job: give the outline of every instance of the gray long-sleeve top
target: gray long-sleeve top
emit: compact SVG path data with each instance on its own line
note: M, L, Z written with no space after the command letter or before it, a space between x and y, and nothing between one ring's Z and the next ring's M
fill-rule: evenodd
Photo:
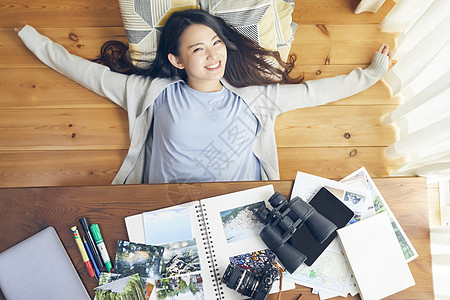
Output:
M153 78L135 75L125 75L111 71L108 67L92 62L71 54L60 45L40 34L31 26L27 25L20 31L19 36L30 50L44 63L55 70L98 94L109 99L127 111L129 124L130 144L129 150L112 184L134 184L143 182L145 160L149 153L145 149L145 143L151 143L152 136L151 129L153 114L153 104L158 95L169 85L181 79ZM279 171L274 128L275 119L279 114L296 109L321 105L351 96L364 90L379 81L389 68L389 64L387 55L376 52L370 65L367 69L357 68L348 74L335 77L309 81L299 84L277 84L261 86L251 86L240 88L232 86L224 80L221 81L224 86L244 100L258 120L259 124L259 129L252 147L253 153L260 160L262 180L279 180Z

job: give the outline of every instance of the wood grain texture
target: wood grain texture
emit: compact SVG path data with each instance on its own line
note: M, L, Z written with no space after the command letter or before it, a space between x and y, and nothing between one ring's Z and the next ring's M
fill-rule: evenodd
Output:
M354 65L369 64L374 53L383 41L395 48L395 34L381 32L377 25L362 25L300 25L296 32L291 49L291 53L297 54L299 64L306 65L337 64ZM42 28L38 27L37 30L54 41L62 45L71 53L88 59L92 59L98 56L101 45L108 40L115 40L126 41L125 30L121 27L110 27ZM21 41L13 30L8 29L0 29L0 46L5 49L0 54L0 68L22 67L42 67L42 63L36 58L23 46Z
M2 101L0 101L0 109L37 108L112 108L117 106L108 100L97 95L51 69L44 67L42 68L36 68L18 69L6 68L0 69L0 93L2 96ZM398 105L400 101L400 97L391 97L391 91L386 84L381 81L368 89L356 95L343 100L330 103L327 105ZM305 80L312 80L330 77L350 73L355 67L367 67L362 65L327 65L305 66L299 65L297 73L304 73Z
M75 1L69 0L17 0L12 3L2 0L0 8L2 13L2 18L0 18L0 27L17 27L27 23L40 27L69 27L75 24L82 24L87 27L108 26L122 26L122 19L120 13L118 2L113 0L100 0L96 1L84 0ZM293 19L300 24L378 24L395 4L395 0L387 0L376 14L370 13L365 13L358 15L352 14L360 0L303 0L301 1L295 1L295 9L293 15Z
M0 133L3 137L0 141L0 150L50 150L113 149L126 149L129 144L126 115L125 111L119 108L94 108L90 109L74 109L0 110ZM346 146L387 146L395 141L395 131L392 127L383 125L380 116L387 114L393 108L389 106L318 106L320 107L306 108L286 113L277 118L275 128L278 147L312 147L323 146L327 147Z
M324 177L339 180L363 166L364 166L372 177L382 177L399 167L403 160L390 160L386 158L385 147L329 147L325 148L319 147L308 147L302 148L298 147L282 148L278 148L279 167L282 171L280 175L282 180L294 179L298 170L299 171Z
M65 47L71 53L90 60L95 58L100 54L100 49L104 42L111 40L118 40L126 42L126 37L124 27L86 27L64 28L42 28L38 27L37 30L42 34ZM0 68L21 68L28 67L41 68L45 66L25 47L20 39L14 31L10 28L0 28L0 46L3 50L0 54Z
M0 69L0 92L1 98L0 105L0 109L11 109L13 110L23 108L33 109L40 108L113 108L117 107L114 103L90 91L53 70L45 67L46 68L16 69L12 69L8 68Z
M303 65L316 65L321 64L325 65L332 64L352 64L357 65L370 63L374 52L376 51L381 43L386 43L395 49L397 34L381 32L377 24L363 25L327 25L318 24L314 25L300 25L297 30L290 51L298 56L298 61Z
M0 110L0 133L2 137L0 140L0 150L50 150L73 149L127 149L129 144L127 116L125 110L118 108L109 108L107 109L69 109L71 110L57 109L19 110Z
M261 181L257 182L207 183L161 185L128 185L85 187L61 187L0 189L0 203L3 208L0 212L0 252L50 225L55 227L68 253L83 281L88 291L92 294L97 282L94 278L89 278L69 229L72 225L77 224L80 217L84 216L91 222L100 224L107 248L111 257L116 252L118 240L127 240L127 235L123 219L128 216L151 210L268 184L274 184L274 189L289 198L292 188L293 181L276 181L268 182ZM415 280L416 285L386 299L419 299L424 300L433 299L429 237L426 179L421 178L388 178L384 179L374 179L375 183L420 256L409 264ZM319 299L307 288L298 286L299 289L283 292L282 299L297 300L301 292L304 296L300 299ZM269 300L277 299L275 295L270 295Z
M12 152L4 151L0 151L0 187L52 186L94 185L107 185L111 183L128 151L126 150L93 150L75 151L16 151Z
M110 185L128 150L68 150L38 151L0 151L0 187L57 186L102 185ZM367 169L370 175L374 177L382 177L394 170L401 164L403 160L388 160L385 156L385 147L300 147L292 148L278 148L279 164L282 181L295 178L297 170L334 179L340 179L344 177L363 166Z
M0 186L78 185L107 184L112 180L127 150L129 141L126 113L110 102L76 84L42 64L23 44L12 29L27 24L35 26L39 31L64 46L69 52L88 59L96 58L103 42L113 39L126 41L117 0L88 1L84 0L18 0L13 3L0 0L0 49L0 158ZM360 94L318 108L294 111L280 117L276 124L277 138L279 145L280 175L285 179L293 179L296 170L309 170L315 174L334 177L343 177L351 169L364 165L372 170L374 175L387 177L397 163L386 158L383 154L385 147L395 140L395 130L381 124L382 116L394 109L402 100L398 97L392 97L390 90L382 81ZM297 54L298 58L294 74L304 73L307 80L324 78L348 73L356 67L364 68L370 64L373 53L381 42L387 42L394 48L396 35L379 31L378 25L394 4L394 0L387 0L378 13L352 14L359 0L296 0L293 21L299 24L291 52ZM349 159L349 154L354 148L358 152ZM348 132L350 138L343 137Z
M51 26L58 27L69 27L78 24L82 24L87 27L102 26L123 26L118 3L118 1L112 0L98 0L94 1L88 0L79 0L75 1L71 0L18 0L14 2L3 0L0 3L1 16L0 21L0 27L19 27L25 24L29 24L40 27L47 27Z
M365 13L358 15L353 13L361 0L301 0L303 1L295 1L295 9L293 15L293 19L300 24L379 24L395 4L395 0L387 0L379 10L377 13Z
M317 107L305 108L285 113L279 116L276 121L275 127L277 143L277 147L315 147L319 145L326 147L345 146L387 146L391 144L395 141L395 131L393 127L386 126L382 124L382 116L390 112L393 108L389 106L319 106Z

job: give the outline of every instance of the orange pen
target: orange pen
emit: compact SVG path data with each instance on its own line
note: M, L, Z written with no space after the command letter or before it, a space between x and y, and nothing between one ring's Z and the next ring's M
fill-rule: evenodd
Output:
M85 249L78 231L77 226L73 226L71 229L72 232L78 247L84 263L88 272L90 277L94 277L95 275L95 273L86 251L86 249Z

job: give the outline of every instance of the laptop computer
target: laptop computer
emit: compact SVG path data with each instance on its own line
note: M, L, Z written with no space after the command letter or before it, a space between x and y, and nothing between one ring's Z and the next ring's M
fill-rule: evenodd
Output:
M59 238L54 228L50 226L12 247L0 253L0 288L7 300L12 300L43 299L50 300L57 299L78 300L91 299L85 288Z

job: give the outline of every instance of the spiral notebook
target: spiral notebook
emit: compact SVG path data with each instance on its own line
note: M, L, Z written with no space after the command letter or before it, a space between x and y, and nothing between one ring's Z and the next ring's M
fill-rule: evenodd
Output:
M272 184L256 188L205 199L128 217L125 220L130 242L143 242L154 245L164 245L166 249L164 255L165 265L162 277L172 278L176 277L177 273L169 273L181 265L185 269L189 269L190 274L201 276L201 280L195 280L202 283L202 288L206 299L243 299L240 294L226 286L221 280L224 272L230 263L252 269L256 271L260 270L265 263L272 261L275 257L259 237L259 233L264 225L257 220L253 212L254 208L263 204L269 205L267 201L274 192ZM283 290L296 288L294 284L289 281L283 281ZM278 292L279 288L279 281L277 280L272 287L271 293ZM182 277L187 274L177 274ZM187 251L182 252L184 246ZM183 294L183 299L188 298Z

